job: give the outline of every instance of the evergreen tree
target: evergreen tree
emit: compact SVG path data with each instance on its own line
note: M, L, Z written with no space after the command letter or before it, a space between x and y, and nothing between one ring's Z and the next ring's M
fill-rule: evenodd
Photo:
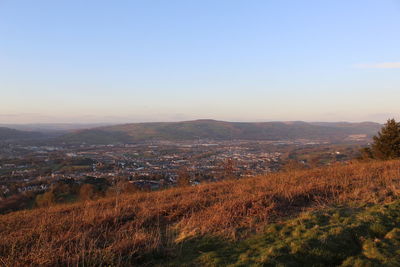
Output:
M389 159L400 158L400 123L398 123L393 119L389 119L377 136L374 136L373 141L374 141L370 149L370 154L372 154L373 158L386 160Z

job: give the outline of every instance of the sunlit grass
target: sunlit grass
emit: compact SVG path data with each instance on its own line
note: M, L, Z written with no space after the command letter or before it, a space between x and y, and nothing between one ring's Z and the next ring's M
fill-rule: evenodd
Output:
M398 215L387 206L380 205L365 211L367 205L396 201L400 194L400 161L357 163L345 166L339 165L324 168L280 173L239 180L231 180L191 187L176 188L155 192L115 196L102 199L33 210L16 212L0 216L0 255L2 263L10 266L21 265L107 265L116 266L136 264L149 265L170 262L188 263L192 261L215 266L227 264L245 265L250 264L282 264L287 266L304 260L306 254L309 261L338 264L344 259L350 264L370 259L382 262L385 253L398 253L393 247L396 243ZM381 244L391 248L382 252ZM323 210L315 213L306 213L310 210ZM326 209L338 205L343 208ZM299 215L298 219L288 220ZM249 239L254 233L258 236Z

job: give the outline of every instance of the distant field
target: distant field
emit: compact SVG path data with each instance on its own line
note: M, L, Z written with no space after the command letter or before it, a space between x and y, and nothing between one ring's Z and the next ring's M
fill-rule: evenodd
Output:
M300 171L292 171L238 180L231 180L191 187L175 188L156 192L131 194L91 201L0 215L0 262L8 266L36 265L55 266L76 265L89 266L106 265L119 266L138 264L150 266L167 263L171 265L191 264L215 266L227 265L244 266L251 264L275 264L280 263L284 266L292 266L304 256L315 262L319 262L320 266L346 264L351 265L362 261L396 266L395 261L398 256L399 226L398 202L400 194L400 161L357 163Z

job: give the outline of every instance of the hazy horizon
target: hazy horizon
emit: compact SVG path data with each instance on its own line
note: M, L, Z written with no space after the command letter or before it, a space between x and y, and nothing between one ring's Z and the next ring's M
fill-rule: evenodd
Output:
M346 116L332 118L331 114L327 114L324 120L322 115L320 119L309 119L292 117L279 119L269 118L262 119L248 118L249 119L233 118L201 117L191 117L178 114L175 116L166 116L163 114L156 114L153 116L148 116L148 119L139 118L124 116L119 117L115 116L106 116L104 117L85 115L74 117L56 117L39 115L23 114L0 114L0 124L61 124L114 124L137 123L166 122L176 122L198 120L212 120L234 122L292 122L296 121L311 122L355 122L353 123L362 122L370 122L383 123L391 118L400 119L400 114L387 114L372 114L364 116L360 116L354 119L346 119Z
M314 0L296 1L102 1L6 1L0 1L0 123L6 124L47 123L116 123L172 121L182 121L208 118L227 121L344 121L355 122L366 121L383 122L392 117L400 119L400 35L396 33L400 27L400 2L392 0L318 1Z
M230 122L234 123L238 122L249 123L275 122L290 123L294 122L317 123L362 123L366 122L377 123L382 123L386 122L390 118L394 117L389 117L383 121L362 120L360 121L348 121L342 120L322 121L318 120L314 121L300 120L223 120L211 118L201 118L182 120L168 120L160 121L162 120L146 121L119 121L109 122L105 121L91 122L76 122L72 121L62 122L57 121L41 122L13 122L15 123L9 122L10 123L4 122L0 122L0 126L13 125L38 125L36 126L44 125L42 126L49 125L89 125L87 126L94 125L117 125L121 124L144 123L169 123L167 122L175 123L191 121L213 121Z

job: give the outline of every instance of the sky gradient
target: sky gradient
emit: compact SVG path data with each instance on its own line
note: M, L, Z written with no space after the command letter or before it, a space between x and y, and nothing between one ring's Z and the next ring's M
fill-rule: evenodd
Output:
M302 120L307 121L383 121L390 117L400 118L400 0L338 0L334 1L306 0L234 1L230 0L166 1L90 1L0 0L0 123L73 122L111 122L176 121L205 118L234 121Z

